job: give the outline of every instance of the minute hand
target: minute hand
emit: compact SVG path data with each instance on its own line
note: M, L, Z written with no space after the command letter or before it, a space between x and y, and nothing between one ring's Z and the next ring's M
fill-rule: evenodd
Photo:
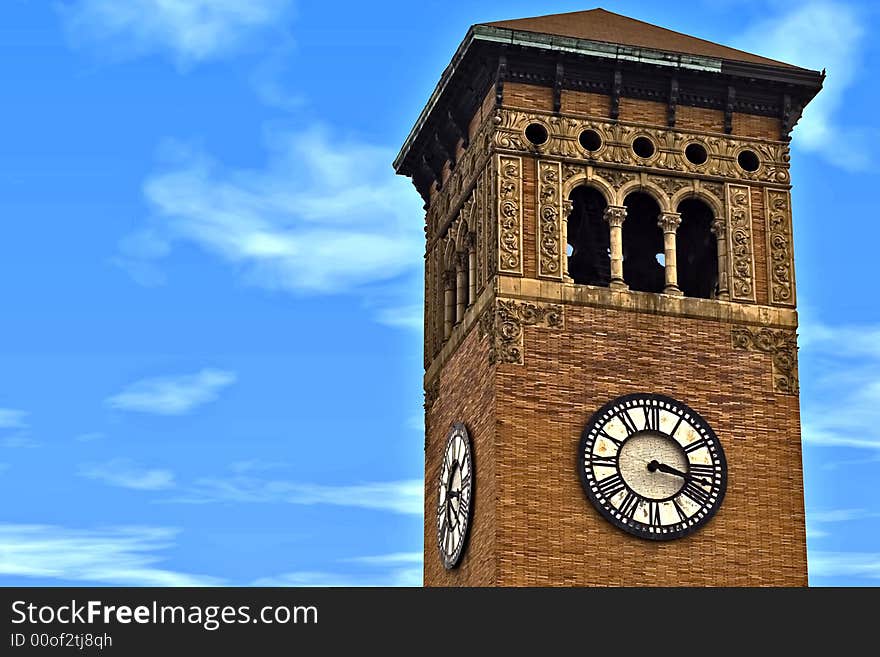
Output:
M691 480L696 482L696 483L708 485L708 483L703 480L696 478L689 474L681 471L673 467L655 460L648 463L648 468L651 472L658 470L662 472L675 475L681 477L686 480Z

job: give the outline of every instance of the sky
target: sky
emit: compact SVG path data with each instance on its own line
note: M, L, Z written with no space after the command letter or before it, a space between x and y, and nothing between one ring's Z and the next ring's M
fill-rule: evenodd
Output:
M423 238L421 200L407 179L395 176L390 164L468 27L474 23L593 8L576 2L443 2L319 3L288 0L6 0L0 9L0 500L0 584L10 586L73 585L419 585L421 581L423 436L421 335ZM699 0L660 3L606 1L605 9L828 73L826 87L794 130L792 166L796 266L800 312L800 367L810 584L839 586L880 584L880 396L880 308L872 296L880 231L869 198L877 185L876 162L879 47L867 37L880 26L870 2Z

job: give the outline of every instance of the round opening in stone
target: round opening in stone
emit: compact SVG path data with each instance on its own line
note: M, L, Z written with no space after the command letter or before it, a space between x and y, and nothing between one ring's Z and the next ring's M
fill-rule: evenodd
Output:
M580 132L579 141L580 145L586 150L592 152L599 150L602 145L602 140L600 135L594 130L588 129Z
M760 165L759 159L756 153L750 150L742 150L737 157L737 162L742 169L748 172L756 172Z
M632 144L632 147L635 154L641 158L649 158L654 154L655 150L653 142L647 137L642 136L635 139Z
M685 150L685 155L688 161L696 165L702 165L707 161L708 157L706 149L700 144L696 143L692 143L687 146Z
M545 144L548 139L548 133L546 128L539 123L532 123L525 129L525 135L529 142L535 145Z

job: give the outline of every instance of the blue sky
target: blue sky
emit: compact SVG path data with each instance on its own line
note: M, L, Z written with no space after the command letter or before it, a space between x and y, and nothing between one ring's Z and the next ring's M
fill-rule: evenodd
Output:
M284 0L71 0L55 2L9 0L0 9L0 333L0 581L4 585L417 584L421 581L422 515L421 201L407 180L395 177L389 164L470 23L592 8L575 2L455 2L309 3ZM880 580L880 493L874 483L880 457L880 312L872 297L879 230L868 195L876 186L875 162L878 49L867 37L880 23L869 3L723 1L677 3L606 2L607 9L812 68L828 68L826 88L796 129L793 162L797 274L802 327L800 361L811 584L876 585Z

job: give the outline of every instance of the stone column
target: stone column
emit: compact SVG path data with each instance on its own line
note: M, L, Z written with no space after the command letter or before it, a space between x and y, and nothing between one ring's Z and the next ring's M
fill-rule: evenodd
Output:
M680 296L683 294L677 284L676 231L681 222L681 213L661 212L658 224L663 232L664 248L665 270L665 287L662 293L670 295Z
M728 274L728 255L726 235L726 220L722 217L716 217L711 225L711 231L715 235L717 242L718 270L718 294L717 298L720 300L730 300Z
M456 309L455 296L455 292L456 272L449 270L443 271L444 297L444 340L450 336L455 320Z
M455 254L456 278L456 297L455 324L463 320L467 306L468 298L468 251L460 251Z
M563 199L563 218L561 225L560 245L562 257L562 277L564 282L572 283L573 281L569 274L568 265L568 257L567 250L568 242L567 238L568 228L568 219L573 209L573 201L569 199Z
M476 232L470 232L467 239L468 257L468 296L467 307L471 306L476 301L477 293L477 265L476 242Z
M625 206L609 206L605 208L604 219L608 222L610 231L610 269L611 277L609 287L613 289L627 289L628 285L624 282L623 269L622 228L626 215L627 211Z

